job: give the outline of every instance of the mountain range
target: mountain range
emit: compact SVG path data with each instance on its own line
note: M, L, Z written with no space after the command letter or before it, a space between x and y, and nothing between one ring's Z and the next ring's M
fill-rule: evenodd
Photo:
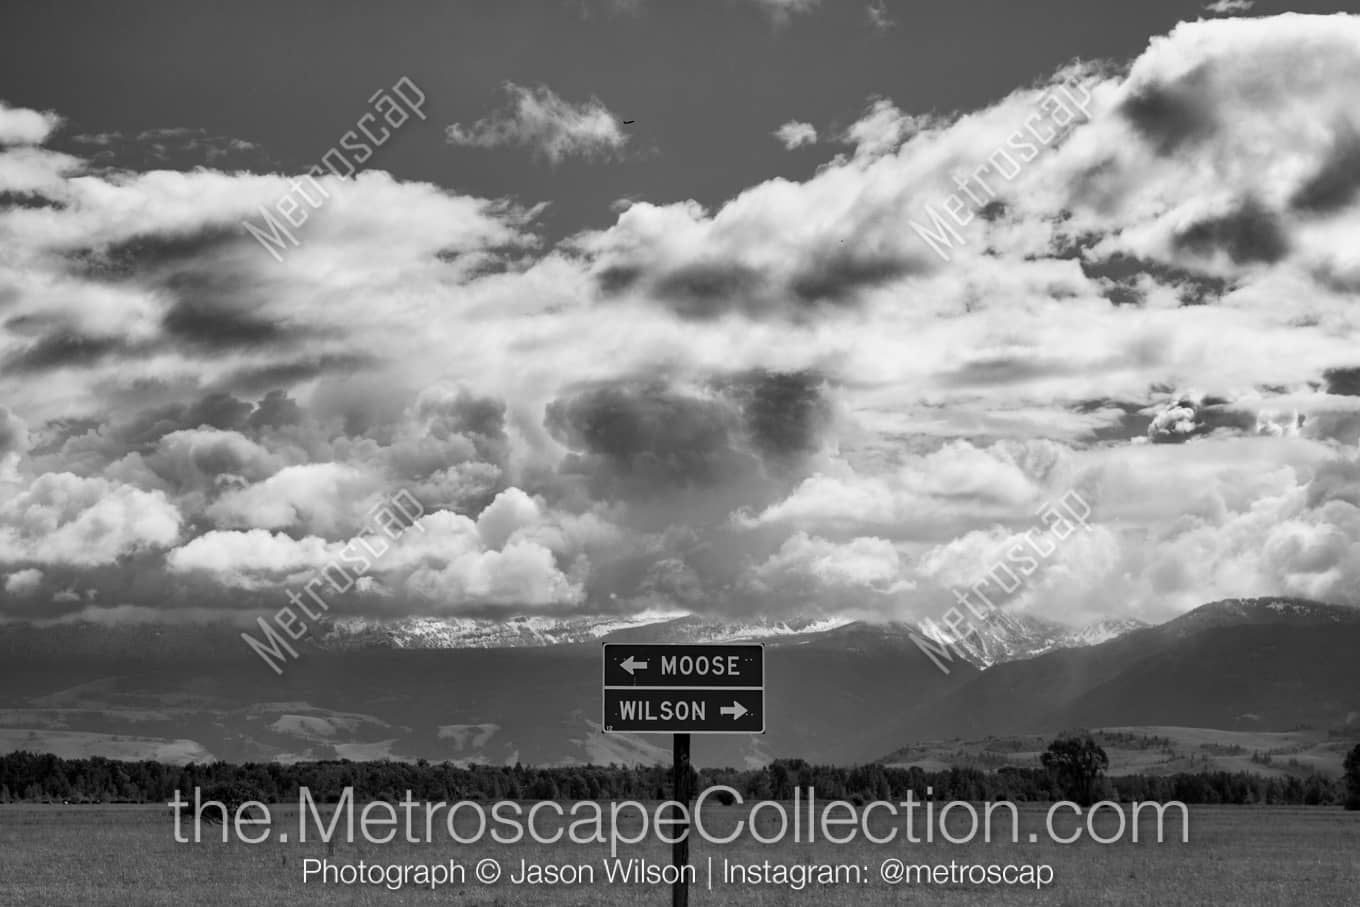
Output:
M767 734L696 737L696 764L752 766L786 755L839 764L877 760L915 741L1051 733L1073 727L1177 726L1267 732L1314 728L1360 733L1360 609L1296 599L1266 598L1212 602L1158 627L1134 621L1070 628L1020 618L935 660L923 648L934 644L909 625L833 621L717 623L689 615L662 614L631 618L483 621L415 619L386 624L338 620L302 639L301 657L276 676L229 628L208 626L7 625L0 632L0 749L167 760L417 759L536 764L665 762L669 759L670 736L603 734L600 727L600 642L763 641L767 651Z

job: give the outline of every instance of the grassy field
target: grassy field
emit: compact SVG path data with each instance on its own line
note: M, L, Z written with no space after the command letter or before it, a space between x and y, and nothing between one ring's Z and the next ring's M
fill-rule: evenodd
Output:
M1190 843L1123 842L1109 845L1041 843L833 845L823 843L762 846L747 839L725 846L693 841L691 858L701 872L690 902L696 905L879 905L912 903L1066 905L1139 904L1175 907L1182 905L1353 905L1360 901L1360 815L1333 808L1191 807ZM465 905L620 905L669 903L669 887L607 884L600 866L608 852L599 846L408 844L336 844L330 859L336 862L439 863L454 859L468 866L468 883L431 890L302 883L303 859L327 857L325 843L175 844L170 810L162 808L0 805L0 904L10 907L216 907L220 905L400 905L450 903ZM878 877L882 861L893 856L909 863L1051 864L1055 881L1043 890L999 885L889 886ZM746 863L824 863L861 866L866 872L863 883L808 887L798 892L782 885L730 885L717 881L709 891L703 869L709 858ZM508 884L521 862L594 864L596 884L552 887ZM485 856L500 860L507 875L489 887L473 880L472 866ZM621 854L667 863L670 847L653 840ZM1026 808L1021 830L1043 829L1043 807ZM296 828L295 813L280 807L274 810L285 827ZM738 815L719 816L713 826L731 828Z

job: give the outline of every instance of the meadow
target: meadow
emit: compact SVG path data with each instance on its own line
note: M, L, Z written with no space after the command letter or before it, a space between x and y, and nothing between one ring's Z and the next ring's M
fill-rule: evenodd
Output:
M746 837L728 846L693 840L690 859L701 870L690 900L694 905L877 905L898 904L1155 905L1355 905L1360 898L1360 814L1333 807L1252 807L1196 806L1191 808L1190 842L1148 840L1101 845L1088 840L1064 846L1040 838L1040 843L908 844L759 844ZM249 845L212 839L220 830L205 826L205 844L176 844L170 810L143 806L67 806L27 804L0 806L0 903L8 907L176 907L339 905L597 905L670 904L669 886L608 884L601 869L594 885L512 885L507 882L521 862L600 865L609 855L602 846L495 845L335 843L334 848L317 841ZM346 863L445 863L452 858L467 866L468 882L429 890L411 887L396 892L379 885L337 886L303 882L304 858ZM937 886L888 885L878 877L882 861L895 856L908 863L1050 864L1055 878L1047 888L962 883ZM857 865L865 872L863 883L789 889L788 885L707 885L703 869L710 857L716 862ZM489 887L473 880L473 864L488 856L501 862L506 875ZM669 846L654 840L621 851L621 855L669 863ZM1045 806L1024 806L1021 829L1042 829ZM276 806L279 821L295 825L295 812ZM1113 822L1097 826L1104 837L1113 834Z

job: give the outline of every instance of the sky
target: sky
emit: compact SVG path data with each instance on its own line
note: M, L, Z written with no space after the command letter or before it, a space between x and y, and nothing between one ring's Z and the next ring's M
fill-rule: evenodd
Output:
M375 617L697 613L730 620L828 617L915 622L939 616L1042 522L1051 502L1080 500L1090 516L1014 587L990 592L1007 609L1079 625L1103 618L1162 620L1216 598L1282 594L1360 605L1360 360L1355 303L1360 286L1360 15L1232 0L1198 4L710 2L575 0L560 3L230 4L17 4L0 13L4 33L26 37L0 61L0 620L249 620L339 561L353 575L324 592L333 613ZM359 569L347 556L393 498L417 502L418 521Z

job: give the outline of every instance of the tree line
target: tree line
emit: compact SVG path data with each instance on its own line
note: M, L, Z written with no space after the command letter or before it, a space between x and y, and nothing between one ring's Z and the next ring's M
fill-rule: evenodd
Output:
M408 789L418 800L665 799L672 795L670 766L576 765L555 767L468 765L449 763L339 760L289 763L192 763L181 766L149 761L119 761L100 757L72 759L20 751L0 757L0 802L115 803L163 803L198 788L211 798L274 803L297 802L299 788L308 787L315 802L337 802L346 787L354 788L356 800L400 801ZM852 767L812 764L800 759L780 759L761 769L704 769L692 772L692 790L726 784L746 799L791 799L794 789L813 789L820 800L904 800L909 790L917 799L1036 802L1064 800L1179 801L1189 804L1345 805L1360 809L1360 745L1350 754L1341 780L1313 773L1281 776L1227 771L1105 777L1105 752L1085 738L1064 737L1054 741L1039 768L1006 766L992 772L966 766L938 770L870 764Z

